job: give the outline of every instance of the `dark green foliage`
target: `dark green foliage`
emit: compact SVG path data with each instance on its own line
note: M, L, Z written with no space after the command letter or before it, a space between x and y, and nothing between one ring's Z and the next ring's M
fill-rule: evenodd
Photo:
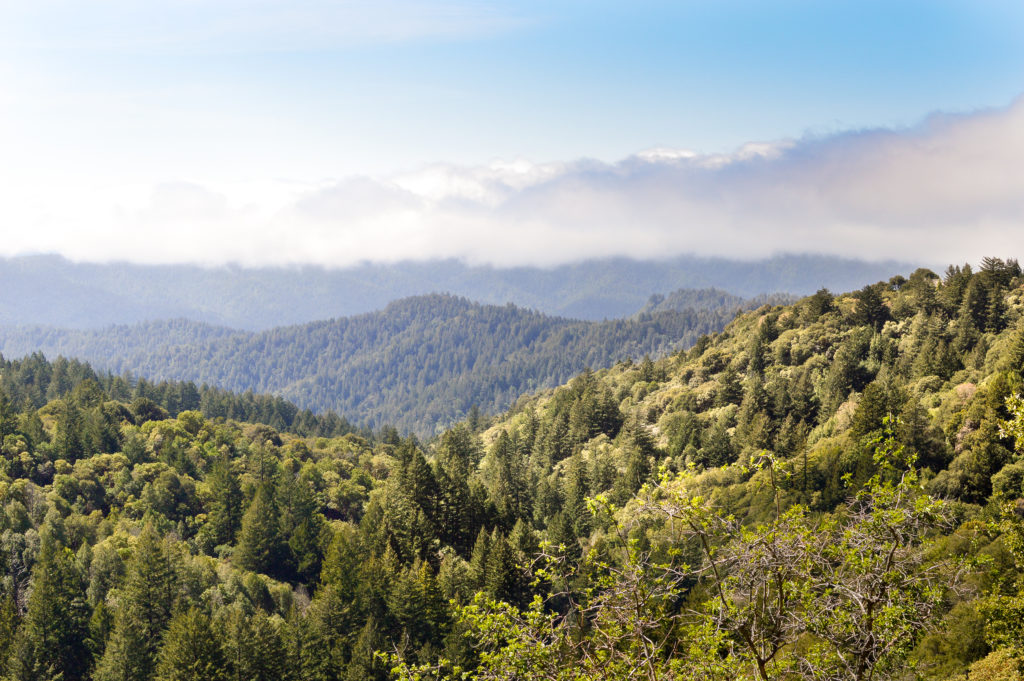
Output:
M213 464L207 478L210 500L207 510L207 523L202 530L202 540L208 552L217 546L232 544L241 527L243 497L238 478L227 457L221 457Z
M155 676L155 681L223 681L229 678L227 666L219 636L212 626L209 617L197 609L192 608L175 616L171 621L161 649Z
M286 542L281 532L279 510L272 485L267 482L259 486L242 520L238 542L233 557L239 566L245 569L278 577L285 578L289 577L291 567Z
M480 413L504 410L522 393L563 382L587 366L602 367L628 357L657 356L691 345L700 335L720 330L746 302L731 295L721 302L716 296L699 298L682 310L671 307L613 321L591 322L547 316L510 305L486 307L455 296L433 295L393 302L381 312L254 333L228 330L180 321L90 331L8 330L4 350L9 356L23 347L74 355L113 371L177 379L187 382L154 387L152 395L136 391L174 415L185 409L200 409L208 416L263 421L277 428L311 432L286 404L264 405L258 418L235 401L204 386L279 394L306 408L346 413L372 429L388 423L427 437L473 412L471 431L482 422ZM156 418L150 409L137 412L137 420ZM190 380L205 384L199 390Z
M879 290L879 284L866 286L858 293L854 316L856 322L862 325L869 326L877 330L881 329L882 324L890 318L890 314L882 299Z
M72 552L51 535L50 530L44 530L38 561L33 571L32 582L33 586L24 617L12 646L7 649L9 677L13 681L49 681L54 678L75 681L87 678L93 660L89 646L89 621L91 613L85 598L85 584Z

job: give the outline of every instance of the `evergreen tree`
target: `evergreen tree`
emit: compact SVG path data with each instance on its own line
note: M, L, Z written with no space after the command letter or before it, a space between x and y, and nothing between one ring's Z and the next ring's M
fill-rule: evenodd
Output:
M91 652L89 648L89 608L85 598L85 583L72 552L57 542L48 531L44 531L38 560L32 574L32 589L24 618L11 651L8 668L10 681L47 681L58 679L65 681L78 681L87 678L91 664Z
M223 622L216 629L225 632L225 655L230 672L228 678L238 681L277 681L286 676L286 658L281 654L285 644L277 629L265 612L259 609L250 614L239 607L232 607Z
M826 288L822 288L807 299L806 308L807 316L812 320L816 320L825 314L834 311L834 298L830 291Z
M493 598L515 604L522 604L521 582L516 554L502 533L497 528L492 535L486 565L486 573L484 584L487 593Z
M742 399L743 393L742 385L738 374L731 365L726 367L724 371L718 376L718 389L715 396L715 402L716 406L726 406L730 404L739 404Z
M294 567L295 576L300 581L309 583L319 575L323 553L321 545L325 524L308 477L308 470L296 475L287 472L282 475L279 483L278 496L280 500L280 531L283 536L288 537L287 546L291 556L290 564Z
M490 492L505 527L511 528L518 518L529 518L532 514L532 505L529 493L529 487L525 465L525 459L520 453L513 438L508 435L508 430L502 430L489 453L489 464Z
M586 503L586 499L589 494L589 482L586 468L581 454L577 451L570 460L563 484L563 510L576 538L589 536L591 524L591 515Z
M286 545L280 533L278 508L272 488L265 484L259 487L242 520L239 540L234 552L234 558L241 568L277 577L287 576Z
M210 501L207 513L207 523L204 529L210 548L221 545L229 545L233 543L241 527L243 497L238 477L232 468L230 460L225 456L221 456L214 464L206 478L210 496Z
M864 287L857 295L857 303L855 309L854 318L857 324L870 326L876 330L880 330L882 326L890 317L889 310L885 305L881 296L878 285L870 285Z
M491 538L485 528L481 528L477 536L472 552L469 564L469 572L475 588L484 588L486 584L488 558L491 546Z
M128 568L120 606L114 619L114 627L97 670L97 681L128 681L139 678L151 678L156 661L159 643L177 602L179 582L169 555L152 524L147 522L138 538Z
M220 642L220 638L212 626L208 616L196 608L191 608L178 614L171 620L160 651L155 677L155 681L225 681L229 679L226 660Z

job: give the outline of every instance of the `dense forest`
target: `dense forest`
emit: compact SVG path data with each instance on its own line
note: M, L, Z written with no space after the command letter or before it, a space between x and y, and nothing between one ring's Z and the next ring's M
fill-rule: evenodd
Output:
M45 388L17 362L3 367L0 545L0 648L5 679L286 679L298 681L337 679L816 679L1019 680L1024 650L1024 279L1017 262L987 258L978 269L951 266L941 277L925 268L839 296L824 289L791 305L766 305L736 318L727 328L661 360L626 361L521 399L501 417L468 419L426 443L388 429L378 434L313 435L199 412L148 409L112 377L91 375L81 364L53 387L53 366L33 359L50 378Z
M486 306L445 294L402 299L375 313L253 333L180 320L89 330L63 330L41 327L0 329L0 350L8 357L33 352L78 357L117 374L128 372L156 379L192 380L232 390L274 393L312 410L333 410L362 425L376 429L387 423L427 438L477 408L492 414L508 408L522 394L561 383L587 367L602 368L629 357L658 356L693 344L702 335L721 330L737 311L758 304L713 289L675 293L660 301L658 308L623 320L592 322L553 317L511 306Z
M7 325L39 324L59 327L86 328L159 319L186 318L234 328L256 330L371 312L401 298L444 292L491 304L511 303L552 315L597 321L634 315L652 292L667 292L682 288L719 288L747 298L771 290L805 295L824 285L841 291L895 272L913 269L902 263L867 262L827 256L785 255L762 260L746 261L687 256L645 263L624 258L592 260L549 268L473 266L457 260L381 264L367 263L347 268L294 267L264 268L78 263L55 256L0 257L0 323Z

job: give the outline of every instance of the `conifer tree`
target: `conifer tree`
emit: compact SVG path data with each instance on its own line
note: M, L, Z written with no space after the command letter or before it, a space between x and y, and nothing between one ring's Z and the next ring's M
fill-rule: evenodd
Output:
M586 499L589 494L589 481L581 453L577 452L571 458L563 484L563 511L571 527L575 538L589 536L591 515L586 503Z
M171 620L160 651L155 677L155 681L228 681L226 660L220 643L220 638L212 626L208 616L196 608L191 608L179 613Z
M491 539L485 528L482 527L478 534L473 548L469 565L471 578L474 584L477 588L483 588L486 580L488 555L490 550Z
M867 285L857 293L857 302L854 314L854 321L859 324L870 326L876 330L880 330L882 326L890 317L889 310L885 305L878 289L878 285Z
M524 457L520 455L514 439L510 437L507 430L502 430L490 452L489 463L491 495L495 502L502 520L506 527L511 527L518 518L528 518L532 513L532 506L529 494L529 486L526 474Z
M277 681L285 676L286 668L286 658L281 654L284 643L277 629L265 612L259 609L250 614L246 612L240 607L235 606L231 608L217 628L225 634L225 651L229 673L229 678L235 681Z
M371 616L366 622L359 634L353 647L351 659L347 667L346 676L347 681L385 681L388 677L387 670L383 662L377 658L376 651L383 647L383 641L376 622Z
M515 604L519 604L521 599L519 571L515 553L504 536L499 530L495 529L490 542L490 550L488 554L486 566L485 587L488 594L493 598Z
M307 475L303 473L295 475L286 472L281 478L278 489L281 510L280 519L280 532L287 540L288 549L291 555L291 564L299 581L308 582L316 578L320 571L322 556L321 540L324 529L324 519L320 511Z
M147 523L138 537L132 557L128 565L125 585L121 594L120 605L114 620L114 628L98 666L96 676L98 681L130 681L137 678L150 678L155 665L161 637L171 617L178 595L178 578L166 549L152 524Z
M287 574L285 561L286 547L281 535L279 525L279 513L272 489L267 485L260 485L242 520L238 544L235 549L234 558L241 568L273 576Z
M32 575L32 589L25 616L11 651L8 668L10 681L49 681L53 679L76 681L87 678L91 663L88 628L90 613L85 597L85 583L71 551L57 542L47 529L43 533L40 554Z
M211 499L207 514L207 524L211 546L227 545L233 543L241 525L243 498L238 477L232 469L230 460L226 456L222 456L213 465L207 477L207 483L210 491Z

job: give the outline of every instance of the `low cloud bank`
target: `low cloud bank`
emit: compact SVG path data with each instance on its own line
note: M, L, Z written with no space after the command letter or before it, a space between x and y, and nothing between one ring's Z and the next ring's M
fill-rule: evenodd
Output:
M830 136L750 145L727 155L699 155L682 150L654 149L612 164L589 160L543 164L520 161L468 168L441 164L386 178L359 177L316 186L268 182L258 186L208 187L178 181L139 192L137 201L111 194L107 203L91 195L89 205L27 210L19 217L31 225L6 245L7 252L56 251L74 259L212 263L349 265L358 262L457 257L475 264L548 265L606 256L661 258L684 254L753 258L784 252L812 252L870 259L889 258L938 263L978 259L984 255L1024 256L1024 98L1006 108L960 115L935 115L911 129L854 131Z

